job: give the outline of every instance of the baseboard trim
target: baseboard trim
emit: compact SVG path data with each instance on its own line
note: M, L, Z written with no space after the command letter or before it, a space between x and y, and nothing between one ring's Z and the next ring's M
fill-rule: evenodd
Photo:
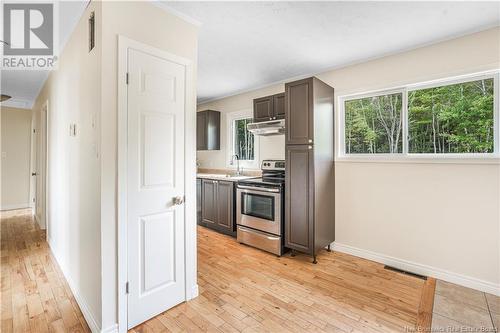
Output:
M76 301L79 306L82 313L91 331L95 333L101 332L101 330L90 310L86 302L76 289L74 281L70 278L64 265L62 265L60 260L54 251L53 252L49 242L49 248L57 262L57 263L61 269L66 280Z
M188 295L187 300L188 301L193 299L199 296L199 289L198 284L196 284L192 286L190 291L190 295Z
M114 324L105 329L101 330L101 333L117 333L118 331L118 324Z
M401 269L406 271L413 272L418 274L432 277L449 282L495 295L500 297L500 286L493 283L472 277L452 272L432 266L421 264L393 257L367 250L362 249L335 242L332 245L333 250L336 251L352 255Z
M22 203L20 204L2 205L0 209L2 211L14 210L21 209L26 209L31 208L29 203Z

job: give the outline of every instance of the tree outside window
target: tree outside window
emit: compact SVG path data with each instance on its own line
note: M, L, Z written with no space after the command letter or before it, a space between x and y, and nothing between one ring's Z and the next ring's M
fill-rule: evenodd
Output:
M411 91L408 95L408 107L409 153L494 153L494 80L491 78L474 81Z
M350 100L345 102L345 153L351 154L402 153L402 123L401 119L402 103L402 93L389 94Z
M233 150L234 154L238 155L239 159L243 161L252 161L255 159L254 144L254 135L247 130L247 124L252 123L252 118L246 118L244 119L240 119L234 120L233 126L234 130L234 146Z
M469 154L493 154L495 150L495 94L499 92L493 76L484 76L457 83L451 82L430 87L401 89L395 92L374 94L369 96L344 100L344 153L349 155L364 154ZM408 102L403 106L403 100Z

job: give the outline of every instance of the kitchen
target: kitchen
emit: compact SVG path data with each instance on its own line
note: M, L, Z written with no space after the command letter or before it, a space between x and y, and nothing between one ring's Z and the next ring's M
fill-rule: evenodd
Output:
M221 112L214 110L205 110L197 112L197 147L200 160L207 151L219 150L226 145L230 169L199 168L197 179L197 224L236 238L237 242L258 248L278 256L284 255L289 250L291 256L301 253L311 255L313 264L317 264L317 253L322 249L330 250L330 245L334 240L335 229L334 196L334 145L333 137L334 125L333 88L315 77L285 83L285 92L253 99L253 108L250 119L247 112L229 116L226 141L221 144ZM254 146L265 147L270 151L259 152L260 171L243 168L257 164Z

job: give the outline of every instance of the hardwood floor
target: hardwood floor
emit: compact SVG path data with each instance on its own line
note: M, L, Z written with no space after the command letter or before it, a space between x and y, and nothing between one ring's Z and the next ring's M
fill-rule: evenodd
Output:
M217 332L356 332L407 332L418 324L422 328L430 328L435 279L423 280L384 269L383 265L344 254L323 252L319 256L317 265L311 264L309 257L299 255L292 259L287 255L280 258L237 243L233 238L219 234L202 227L198 227L198 279L200 290L200 297L176 307L131 330L137 332L189 331L194 332L208 331Z
M344 254L323 252L319 256L317 265L311 264L309 257L299 255L291 259L288 254L281 258L238 243L232 238L199 226L198 231L198 260L200 297L182 304L134 328L130 332L289 332L405 332L416 327L417 321L422 328L430 326L435 283L433 279L424 280L383 269L383 265ZM39 229L27 211L1 212L1 332L86 332L90 331L64 277L51 253L45 240L44 232Z
M55 259L52 255L45 240L45 234L32 219L31 210L1 211L0 225L1 233L1 287L0 291L1 309L1 333L22 332L40 333L47 332L91 332L88 327L67 283Z

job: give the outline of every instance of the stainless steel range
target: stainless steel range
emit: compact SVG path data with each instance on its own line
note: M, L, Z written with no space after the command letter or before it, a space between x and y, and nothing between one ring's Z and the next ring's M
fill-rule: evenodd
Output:
M261 167L262 171L262 177L242 180L238 181L237 188L236 206L237 212L237 241L275 254L279 256L283 254L284 234L284 194L285 172L285 160L264 160Z

